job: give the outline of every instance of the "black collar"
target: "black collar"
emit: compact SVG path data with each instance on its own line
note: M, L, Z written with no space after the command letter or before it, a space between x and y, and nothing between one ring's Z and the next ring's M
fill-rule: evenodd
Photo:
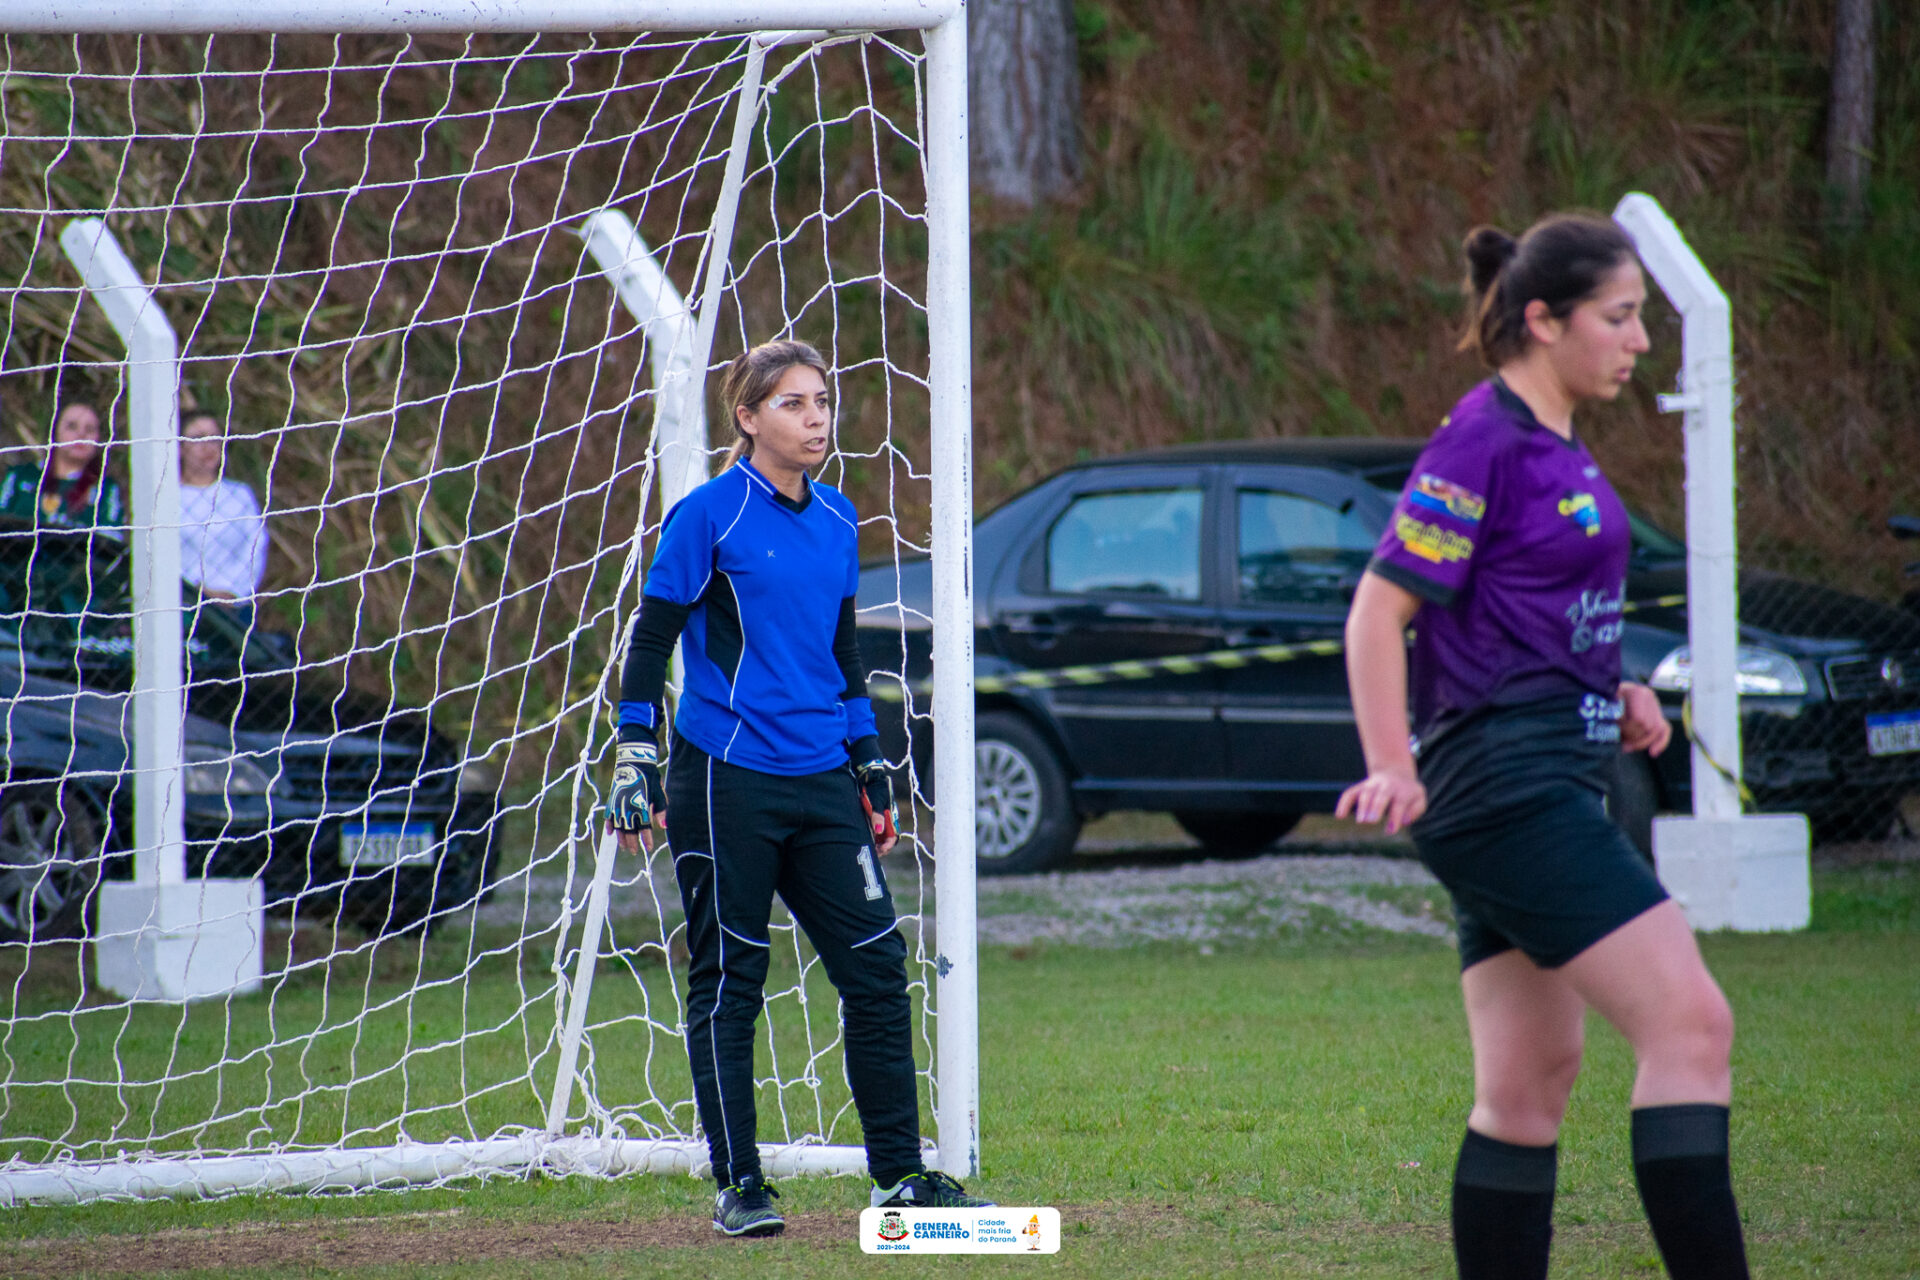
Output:
M803 469L802 475L803 493L799 499L790 498L752 465L749 457L741 459L739 465L746 467L759 482L764 485L774 501L786 509L796 514L803 513L811 504L814 495L810 479Z
M1566 447L1578 449L1579 444L1577 428L1573 430L1571 437L1562 437L1541 422L1529 404L1508 386L1497 373L1490 379L1497 402L1506 410L1517 418L1520 425L1530 430L1545 431Z

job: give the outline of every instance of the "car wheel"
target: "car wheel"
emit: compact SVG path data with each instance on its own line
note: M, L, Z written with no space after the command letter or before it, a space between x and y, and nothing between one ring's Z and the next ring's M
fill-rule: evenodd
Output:
M979 716L976 727L975 829L977 874L988 875L1039 872L1057 865L1071 853L1079 832L1080 818L1073 808L1067 778L1052 749L1025 719L1011 713L993 712Z
M0 796L0 942L19 943L83 936L88 904L101 877L103 861L103 827L95 811L72 789L51 782L8 787Z
M1179 811L1172 815L1183 830L1202 844L1209 855L1225 858L1240 858L1252 856L1265 850L1296 827L1303 816L1298 813Z
M1654 818L1660 807L1660 792L1652 761L1642 752L1622 752L1617 759L1613 786L1608 796L1608 811L1615 823L1649 862L1653 861L1652 827Z

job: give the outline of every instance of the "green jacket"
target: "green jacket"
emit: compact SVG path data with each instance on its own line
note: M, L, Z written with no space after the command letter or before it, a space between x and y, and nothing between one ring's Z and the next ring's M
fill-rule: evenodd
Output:
M34 464L24 464L8 469L0 479L0 514L31 522L43 528L68 529L100 528L106 536L123 537L128 517L123 491L116 480L103 476L88 499L76 510L70 508L67 498L75 482L71 480L56 482L51 491L42 496L40 490L45 468Z

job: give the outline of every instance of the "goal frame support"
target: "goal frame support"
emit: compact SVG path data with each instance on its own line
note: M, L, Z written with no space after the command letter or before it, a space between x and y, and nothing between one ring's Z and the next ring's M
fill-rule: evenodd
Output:
M131 600L134 655L131 712L134 836L132 880L104 880L96 891L92 954L99 987L129 1000L175 1002L257 992L263 978L264 890L258 879L186 876L184 811L185 670L178 436L179 350L177 337L154 296L106 224L96 217L69 220L59 236L60 247L124 344L130 443Z
M1733 351L1730 302L1667 213L1651 195L1631 192L1617 206L1613 217L1632 239L1645 267L1682 317L1682 362L1678 394L1660 397L1661 410L1683 412L1686 489L1687 588L1692 710L1692 816L1656 818L1653 830L1654 857L1660 878L1697 930L1775 931L1805 928L1810 921L1809 831L1801 814L1744 814L1741 801L1741 726L1737 683L1738 616Z
M959 802L936 806L935 1079L936 1168L962 1177L978 1174L978 1012L973 813L973 714L970 246L966 117L967 54L964 0L427 0L394 7L389 0L337 0L318 8L282 0L15 0L4 23L9 33L221 34L658 31L768 34L752 48L752 71L757 73L767 48L807 33L920 30L927 48L923 135L929 224L927 285L934 637L935 789ZM487 1174L705 1172L705 1143L561 1134L570 1068L550 1099L544 1129L479 1140L231 1155L152 1155L111 1161L0 1165L0 1206L281 1191L339 1191L414 1184ZM774 1176L845 1173L865 1168L861 1149L819 1144L762 1144L763 1166ZM712 334L732 222L712 229L690 374L699 380ZM592 961L586 956L557 1034L577 1045L583 1032ZM586 933L604 928L609 858L598 848ZM744 101L736 133L751 127ZM690 461L677 483L694 483Z

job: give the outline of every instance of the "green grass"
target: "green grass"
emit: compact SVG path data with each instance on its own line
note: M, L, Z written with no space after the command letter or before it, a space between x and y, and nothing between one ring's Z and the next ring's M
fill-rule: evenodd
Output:
M1061 1205L1068 1231L1061 1255L1035 1265L1055 1274L1112 1277L1187 1275L1451 1276L1445 1228L1451 1167L1470 1093L1470 1069L1451 953L1437 942L1372 935L1250 947L990 950L982 958L982 1186L1006 1203ZM1920 1273L1920 1017L1913 976L1920 968L1920 863L1820 872L1814 930L1794 936L1710 936L1704 948L1741 1021L1736 1051L1735 1170L1757 1275L1903 1277ZM999 1273L996 1259L943 1258L905 1264L858 1254L852 1230L860 1189L845 1179L793 1180L783 1186L797 1230L779 1241L722 1244L702 1237L706 1187L685 1177L637 1177L610 1184L579 1180L504 1183L394 1195L16 1209L0 1218L0 1254L24 1268L47 1247L18 1248L19 1240L83 1239L100 1251L157 1230L212 1229L213 1236L183 1238L211 1275L306 1274L376 1233L403 1262L352 1265L354 1275L733 1276L860 1274L905 1266L945 1274ZM1631 1181L1625 1113L1632 1061L1621 1039L1597 1022L1562 1142L1555 1276L1660 1275ZM253 1266L268 1239L313 1239L318 1262ZM449 1243L493 1253L443 1261L406 1243L438 1229ZM454 1211L450 1224L417 1215ZM620 1064L603 1048L602 1071Z

